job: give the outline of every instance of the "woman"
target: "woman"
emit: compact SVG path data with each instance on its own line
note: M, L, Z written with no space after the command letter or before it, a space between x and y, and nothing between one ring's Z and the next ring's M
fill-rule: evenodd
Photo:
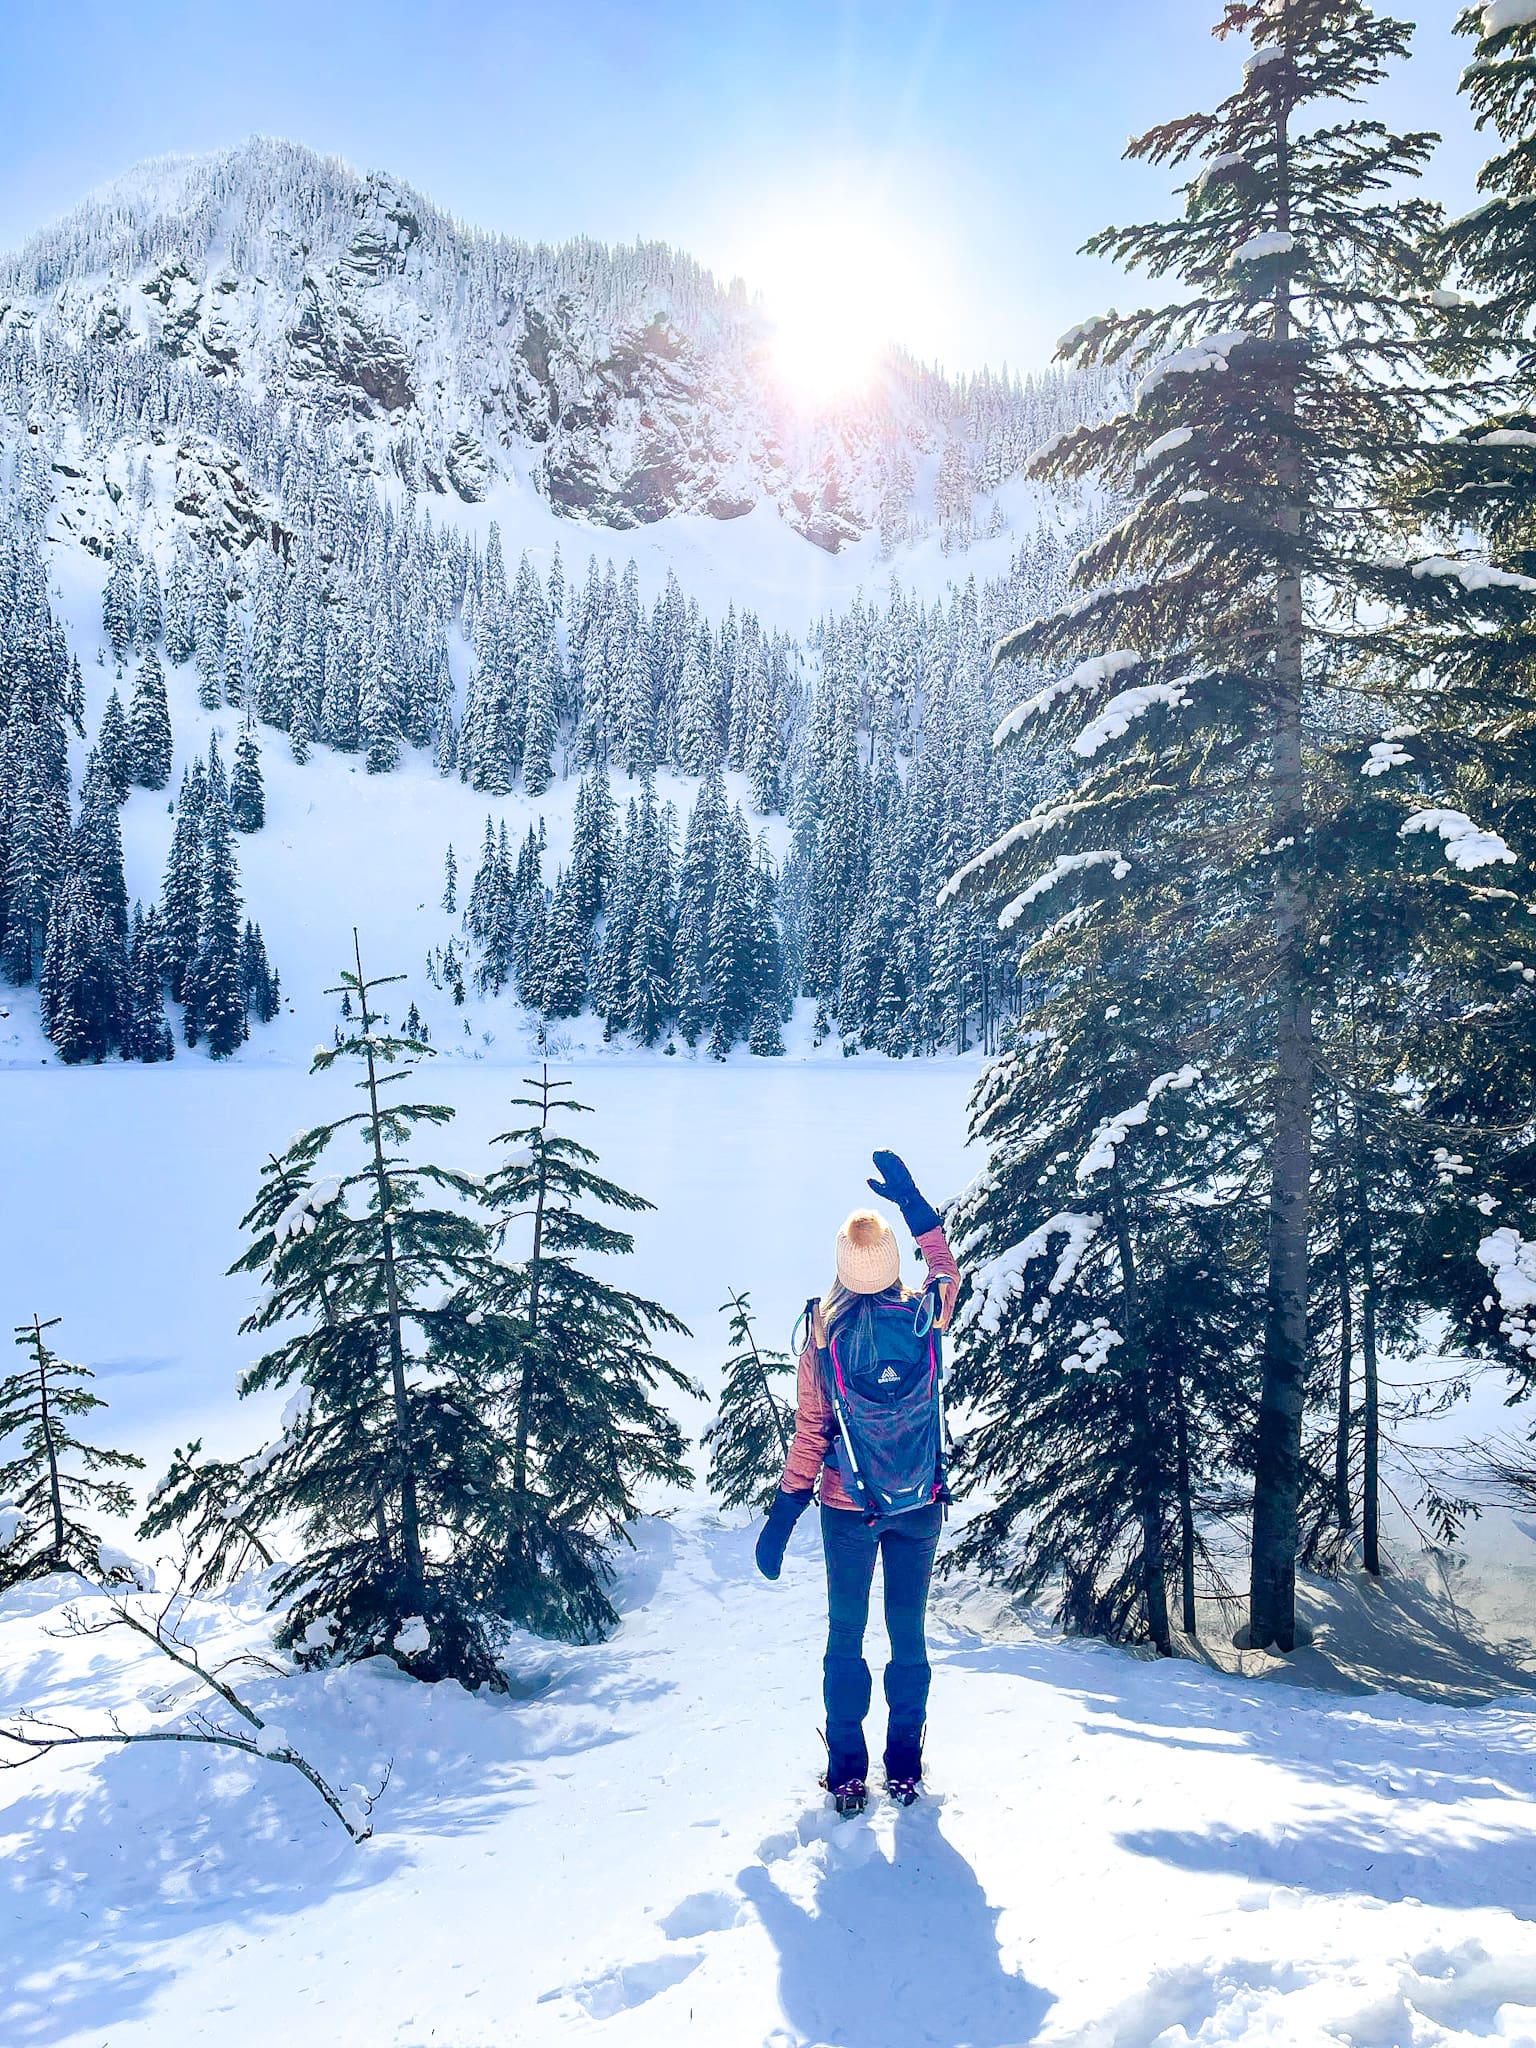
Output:
M924 1504L896 1514L871 1509L853 1448L844 1443L827 1383L829 1363L876 1341L869 1335L884 1305L912 1304L907 1340L947 1327L958 1291L959 1271L936 1212L920 1193L898 1155L883 1150L872 1155L881 1177L868 1185L899 1208L928 1269L932 1304L901 1285L899 1248L891 1228L873 1211L854 1212L837 1235L835 1282L812 1314L799 1364L796 1428L778 1493L755 1548L758 1567L769 1580L777 1580L790 1534L820 1481L821 1520L828 1587L829 1631L823 1670L828 1764L825 1783L840 1813L862 1811L869 1764L864 1725L873 1686L863 1647L876 1556L882 1559L885 1616L891 1654L883 1679L889 1717L884 1759L887 1790L903 1805L918 1796L930 1671L924 1634L927 1596L943 1514L942 1469L923 1488ZM899 1314L884 1320L901 1327Z

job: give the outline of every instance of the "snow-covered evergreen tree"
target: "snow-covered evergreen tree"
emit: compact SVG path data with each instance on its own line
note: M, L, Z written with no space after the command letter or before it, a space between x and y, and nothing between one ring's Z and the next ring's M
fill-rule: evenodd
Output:
M95 754L101 774L116 804L125 801L134 781L135 751L118 691L114 687L109 693L98 730Z
M153 556L147 558L139 575L137 644L146 656L158 647L164 628L164 610L161 583Z
M260 744L254 722L248 719L243 726L236 746L234 766L230 786L229 806L231 821L236 829L247 834L261 830L265 823L265 799Z
M506 1456L490 1405L483 1337L470 1322L460 1295L490 1264L485 1226L461 1205L479 1192L475 1183L442 1167L413 1161L408 1148L418 1131L447 1124L451 1109L398 1096L431 1048L391 1033L376 1004L386 980L366 978L360 958L339 989L357 1006L353 1027L337 1046L316 1053L314 1072L348 1061L359 1072L360 1111L305 1132L263 1170L261 1191L243 1222L252 1240L236 1269L265 1275L266 1294L243 1328L284 1334L241 1380L242 1394L291 1387L281 1436L258 1456L248 1511L253 1528L281 1519L299 1529L299 1552L274 1582L279 1641L309 1663L389 1655L416 1676L501 1686L485 1598L491 1570L483 1529ZM317 1176L339 1135L356 1130L364 1161L330 1179Z
M239 977L242 999L248 1021L252 1018L261 1023L270 1023L277 1015L281 997L280 979L271 965L260 927L248 919L240 940Z
M120 671L131 654L137 638L139 617L139 589L135 563L129 548L120 545L115 552L103 592L102 623Z
M169 781L173 757L172 735L164 674L152 643L146 647L135 680L130 713L132 780L142 787L153 790L164 789Z
M501 1378L498 1398L511 1459L507 1497L500 1507L495 1599L499 1612L541 1632L580 1641L601 1637L618 1619L606 1590L611 1578L610 1553L639 1512L635 1488L642 1482L688 1485L683 1433L655 1396L662 1386L695 1395L693 1383L654 1348L659 1337L687 1334L676 1316L588 1269L587 1260L632 1252L633 1237L590 1214L591 1206L633 1215L653 1205L595 1173L598 1155L553 1128L553 1118L583 1110L544 1070L513 1103L533 1114L494 1142L509 1149L486 1182L486 1200L500 1216L501 1253L456 1300L461 1313L487 1325ZM508 1239L525 1255L508 1256Z
M1010 893L1006 922L1051 920L1063 974L1101 945L1105 922L1133 925L1177 957L1217 1019L1199 1064L1220 1092L1249 1076L1247 1134L1270 1190L1249 1620L1253 1642L1293 1647L1312 1251L1310 1192L1319 1049L1332 1025L1332 994L1361 939L1363 805L1392 805L1391 845L1406 864L1445 807L1420 787L1361 794L1367 700L1381 732L1445 715L1422 679L1416 629L1456 612L1498 620L1524 601L1508 578L1432 556L1406 561L1390 502L1434 415L1420 280L1435 209L1407 189L1430 143L1337 111L1372 88L1406 48L1407 28L1351 0L1233 0L1219 28L1255 37L1240 85L1215 113L1167 123L1132 145L1132 155L1189 169L1178 219L1096 237L1094 252L1182 280L1184 295L1155 310L1091 321L1063 341L1076 360L1137 362L1142 371L1132 412L1067 435L1033 464L1042 478L1102 477L1134 502L1127 517L1077 558L1082 601L1004 639L1003 655L1059 669L1003 722L1002 740L1042 719L1066 727L1077 771L1072 790L1021 819L954 878L972 899ZM1322 766L1356 733L1352 781ZM1021 1215L986 1240L994 1257L1023 1234Z
M184 770L163 886L160 909L160 937L163 965L172 997L184 1001L187 978L197 953L202 888L202 816L207 800L207 778L204 764L199 759L190 770Z
M130 937L128 967L127 1019L122 1044L123 1057L147 1063L157 1063L174 1057L174 1038L165 1014L157 911L153 905L143 914L136 903Z
M123 946L109 915L98 900L83 867L72 861L53 899L40 984L43 1024L61 1059L67 1064L101 1061L119 1048L123 1034L128 975Z
M76 1434L79 1418L107 1405L87 1384L94 1378L89 1368L66 1361L51 1348L45 1337L60 1321L35 1319L16 1328L15 1342L26 1354L26 1365L0 1377L0 1590L54 1572L77 1572L97 1582L109 1575L101 1560L102 1537L87 1518L124 1515L132 1503L127 1481L102 1475L142 1469L142 1461L128 1453L88 1444Z
M213 1058L228 1057L245 1039L249 1027L241 969L242 910L230 812L222 787L212 788L202 809L198 923L195 953L184 983L184 1031L189 1047L204 1039Z

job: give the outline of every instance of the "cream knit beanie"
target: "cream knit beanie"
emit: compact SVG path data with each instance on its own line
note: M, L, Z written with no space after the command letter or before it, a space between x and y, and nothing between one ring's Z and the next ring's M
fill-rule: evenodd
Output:
M897 1283L900 1276L899 1248L893 1232L881 1217L873 1211L861 1210L850 1215L838 1234L836 1250L836 1267L839 1280L851 1293L876 1294Z

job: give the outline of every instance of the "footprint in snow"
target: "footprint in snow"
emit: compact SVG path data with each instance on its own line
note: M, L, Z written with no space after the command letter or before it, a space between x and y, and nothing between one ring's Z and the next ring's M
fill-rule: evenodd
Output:
M678 1902L658 1923L670 1941L685 1940L727 1930L739 1924L742 1917L742 1901L724 1892L701 1891Z
M594 2019L605 2020L646 2003L686 1979L704 1959L694 1951L661 1956L647 1961L624 1964L588 1980L559 1987L543 1996L540 2003L569 1996Z

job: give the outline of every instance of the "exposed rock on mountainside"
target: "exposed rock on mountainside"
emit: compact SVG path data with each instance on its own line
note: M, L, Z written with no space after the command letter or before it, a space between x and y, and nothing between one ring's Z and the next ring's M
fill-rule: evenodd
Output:
M897 540L934 520L971 522L975 501L1006 481L1062 409L1081 417L1083 395L1062 385L982 377L958 386L895 355L873 391L813 417L790 407L767 369L768 326L739 283L726 290L688 258L656 243L612 250L584 241L553 249L467 231L390 176L361 174L288 143L259 140L216 155L148 163L107 187L0 266L0 343L28 329L81 349L146 354L197 372L254 407L305 413L331 436L333 458L352 468L392 469L419 491L481 501L500 477L522 472L562 515L623 529L688 512L730 520L767 501L806 539L832 552L876 528ZM221 496L234 531L254 530L265 516L232 480Z

